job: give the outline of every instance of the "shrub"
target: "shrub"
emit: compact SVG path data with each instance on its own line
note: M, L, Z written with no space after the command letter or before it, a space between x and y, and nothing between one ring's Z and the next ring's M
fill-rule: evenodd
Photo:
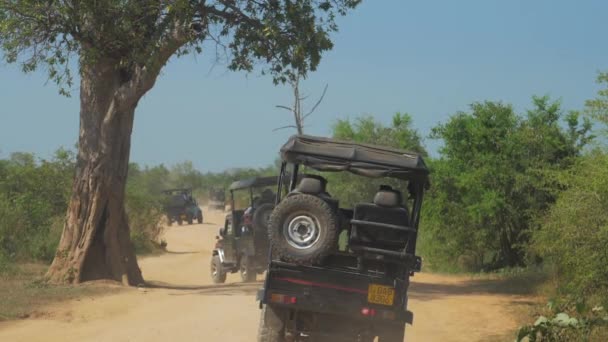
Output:
M511 106L498 102L473 103L470 113L462 112L451 117L449 121L434 128L431 137L442 140L441 158L432 162L432 186L425 203L420 237L422 250L436 267L464 267L471 271L525 266L530 234L537 226L537 219L543 216L554 201L558 189L552 178L547 175L570 167L591 138L589 120L581 120L578 113L563 113L558 102L552 102L546 97L533 97L533 108L524 115L518 115Z
M126 208L129 220L131 240L137 253L148 253L157 250L160 243L159 238L162 232L162 217L163 215L160 195L149 192L147 188L141 188L137 186L137 182L130 182L127 187L126 198Z
M538 341L550 342L567 341L579 341L583 342L592 341L605 341L607 336L608 318L608 314L602 306L596 306L590 309L581 304L577 306L576 313L571 315L562 311L551 302L547 306L551 313L547 316L542 315L538 317L534 324L523 326L520 328L517 334L516 342L525 341L533 342Z
M559 195L557 201L542 222L542 227L533 233L533 251L554 269L557 284L561 293L577 297L597 296L608 300L608 248L608 218L606 214L608 206L608 154L596 151L580 159L573 169L564 173L562 180L567 189Z

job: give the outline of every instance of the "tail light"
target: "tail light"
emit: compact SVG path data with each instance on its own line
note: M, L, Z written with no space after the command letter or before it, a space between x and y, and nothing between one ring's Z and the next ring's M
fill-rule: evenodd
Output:
M371 317L376 316L376 310L372 308L363 307L361 310L361 314L364 316L369 316Z
M270 302L274 303L287 304L295 304L297 303L297 299L295 296L291 296L280 294L271 294L270 297Z
M370 317L379 317L383 319L391 320L395 320L396 318L396 314L394 311L386 310L377 310L372 308L364 307L361 309L361 313L363 316Z

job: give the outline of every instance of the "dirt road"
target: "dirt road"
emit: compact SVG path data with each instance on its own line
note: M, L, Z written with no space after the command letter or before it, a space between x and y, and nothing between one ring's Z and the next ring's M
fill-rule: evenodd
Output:
M0 341L63 341L143 341L147 342L164 341L255 341L259 314L255 294L261 283L241 284L238 274L229 275L227 285L213 286L209 274L209 259L217 231L223 220L223 213L205 212L205 224L169 228L165 234L169 252L160 256L143 258L139 261L145 278L157 287L144 289L123 289L114 294L58 304L44 309L28 320L0 323ZM442 276L422 273L415 276L410 297L410 308L415 314L414 325L406 329L406 341L490 341L502 339L517 326L516 314L512 310L514 304L520 305L528 300L519 296L492 293L489 285L460 277Z

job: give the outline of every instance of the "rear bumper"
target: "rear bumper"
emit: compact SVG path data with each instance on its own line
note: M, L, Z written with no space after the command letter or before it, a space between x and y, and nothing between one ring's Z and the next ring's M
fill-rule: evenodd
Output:
M265 287L257 293L257 299L261 304L269 304L289 308L294 310L350 317L354 319L369 321L391 321L413 324L413 313L407 310L407 286L403 283L380 277L375 277L365 274L330 271L319 271L312 267L293 266L295 267L271 267L266 278ZM378 284L394 288L394 297L392 305L375 304L368 301L368 288L370 284ZM277 296L285 296L289 299L288 303L276 301Z

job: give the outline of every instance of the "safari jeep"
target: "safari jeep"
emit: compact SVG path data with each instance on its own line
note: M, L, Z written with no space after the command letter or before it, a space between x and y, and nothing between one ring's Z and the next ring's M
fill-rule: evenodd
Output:
M195 219L199 224L203 223L203 214L197 202L192 195L192 189L188 188L180 188L178 189L169 189L162 191L165 196L164 203L164 209L169 225L176 221L180 226L185 220L188 224L192 224Z
M413 313L407 308L409 280L421 267L421 259L415 255L419 221L424 189L428 186L429 171L420 155L396 149L316 137L300 135L291 137L281 148L282 164L277 188L278 199L268 223L271 252L264 285L258 294L261 311L258 340L264 342L297 341L358 341L403 342L406 323L413 323ZM348 185L370 190L362 199L336 198L330 194L332 185L325 177L350 184L336 184L343 188ZM360 177L343 177L337 172L347 172Z
M244 282L255 281L256 275L264 272L268 263L268 255L269 247L267 233L267 222L276 200L276 196L272 190L277 184L278 176L253 178L234 182L229 188L230 194L230 212L226 217L224 227L220 228L210 266L212 279L216 283L225 283L227 272L233 273L240 272L241 277Z

